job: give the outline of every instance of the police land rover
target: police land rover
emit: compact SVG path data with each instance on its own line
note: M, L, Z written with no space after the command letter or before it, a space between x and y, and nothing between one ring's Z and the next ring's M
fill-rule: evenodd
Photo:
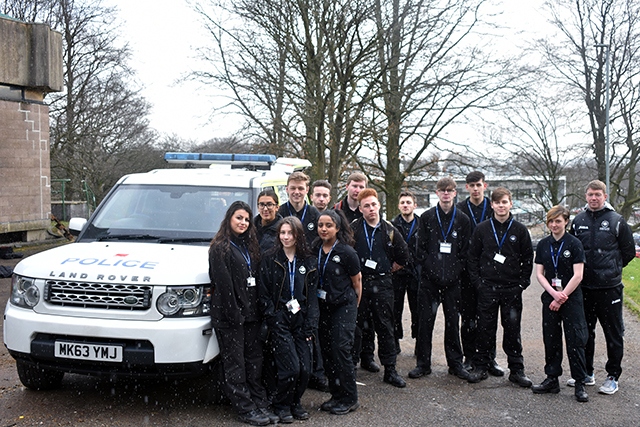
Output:
M27 257L15 267L10 298L4 314L4 344L15 359L20 380L28 388L41 390L59 387L65 372L93 375L175 378L216 372L219 348L210 320L210 281L208 275L208 247L229 205L236 200L243 200L256 209L258 192L270 186L281 196L281 203L286 201L286 180L289 173L311 165L307 160L277 158L271 155L253 155L166 153L166 161L193 167L178 169L163 169L121 177L89 220L77 218L70 220L70 229L78 234L76 242Z

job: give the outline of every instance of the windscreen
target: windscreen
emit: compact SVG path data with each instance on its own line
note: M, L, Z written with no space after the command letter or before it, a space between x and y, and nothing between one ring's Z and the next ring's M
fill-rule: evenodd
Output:
M235 201L240 200L251 204L249 190L233 190L213 187L170 185L120 185L101 206L81 239L95 240L112 239L132 240L141 239L187 239L208 241L215 235L228 207Z

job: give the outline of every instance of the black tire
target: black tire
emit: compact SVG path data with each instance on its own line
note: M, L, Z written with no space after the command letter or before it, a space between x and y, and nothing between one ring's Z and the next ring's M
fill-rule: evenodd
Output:
M64 372L43 368L40 367L36 364L32 364L21 361L17 361L16 363L18 375L20 380L24 386L30 389L39 391L56 389L60 387L64 376Z

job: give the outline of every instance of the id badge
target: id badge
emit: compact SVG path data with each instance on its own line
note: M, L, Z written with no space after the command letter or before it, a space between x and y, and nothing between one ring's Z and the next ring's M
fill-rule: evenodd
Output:
M554 278L553 280L552 278L552 287L557 291L563 291L562 280L558 278Z
M286 303L286 306L288 309L292 314L296 314L301 308L298 301L294 298Z
M327 292L321 289L318 289L317 295L319 299L326 300Z
M450 254L452 251L452 244L450 243L444 242L440 242L440 253Z
M495 261L501 264L504 264L506 257L503 255L499 253L496 253L494 257L494 261Z
M365 263L365 267L370 268L375 270L377 266L377 262L371 259L368 259Z
M247 285L248 287L252 287L256 286L256 282L254 277L251 276L247 278Z

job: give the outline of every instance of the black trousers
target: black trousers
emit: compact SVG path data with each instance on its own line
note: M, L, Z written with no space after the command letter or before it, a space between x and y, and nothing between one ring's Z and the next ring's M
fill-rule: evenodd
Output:
M456 369L461 367L463 358L459 330L459 314L458 305L460 297L460 284L456 283L444 285L430 280L423 276L418 293L418 299L419 325L416 346L417 366L427 369L431 367L432 343L433 330L436 319L438 307L442 304L445 322L444 347L448 367Z
M460 335L464 358L471 364L477 351L476 341L477 337L478 313L478 305L477 290L471 283L466 269L461 275L461 293L459 307L461 320L460 325ZM495 346L491 352L492 361L495 360L496 351Z
M488 282L484 282L478 290L478 327L476 343L478 350L473 362L477 368L487 370L492 359L491 353L496 344L497 322L499 313L503 332L503 349L507 356L508 366L511 371L524 370L521 339L522 295L522 289L518 286L507 288L497 287Z
M598 320L603 331L607 347L607 355L608 359L605 368L609 376L613 376L617 381L622 371L621 365L624 349L623 297L623 284L616 287L598 290L583 288L584 310L589 334L585 351L587 374L594 374L595 330Z
M587 375L586 369L585 348L588 334L586 320L584 314L582 290L578 287L570 296L557 312L550 310L549 306L554 298L546 291L541 296L542 306L543 338L545 349L545 375L552 377L558 377L562 375L563 344L563 327L571 375L576 381L582 381Z
M361 307L358 311L358 316L359 320L355 333L355 341L358 345L354 345L352 352L354 367L361 361L364 363L374 360L375 346L375 332L372 312L370 307L368 307L365 312Z
M260 408L269 406L261 380L263 355L262 343L259 337L261 326L260 322L248 322L236 328L215 328L217 336L225 374L225 392L235 410L241 414Z
M394 333L394 322L393 309L394 293L392 281L390 276L363 277L363 288L361 300L358 309L358 327L362 330L370 326L372 320L373 325L373 329L378 339L378 355L382 365L387 366L395 367L396 361L396 353ZM356 350L356 354L360 354L360 350L362 346L362 340L358 340L358 334L356 334L355 346ZM370 309L371 321L367 318L367 314Z
M463 271L461 278L461 293L459 309L461 318L461 324L460 328L461 342L465 359L469 361L473 360L476 352L477 318L477 291L471 283L467 272Z
M311 378L313 378L317 381L324 381L325 377L325 373L323 361L319 344L317 335L312 342L312 367Z
M395 340L397 341L403 338L404 334L402 323L402 317L404 308L405 294L407 295L411 317L411 338L417 338L418 324L418 305L417 301L418 297L419 279L415 276L401 271L392 275L394 293L394 332Z
M272 401L273 407L277 409L290 408L292 404L299 404L302 396L307 387L311 370L311 358L312 344L303 333L304 318L301 312L293 314L288 311L279 311L276 315L277 321L270 326L271 339L277 374L276 393Z
M354 342L358 307L355 298L354 301L337 306L333 306L320 301L320 315L318 332L324 365L329 385L329 389L333 399L345 404L352 404L358 401L355 373L351 353Z

